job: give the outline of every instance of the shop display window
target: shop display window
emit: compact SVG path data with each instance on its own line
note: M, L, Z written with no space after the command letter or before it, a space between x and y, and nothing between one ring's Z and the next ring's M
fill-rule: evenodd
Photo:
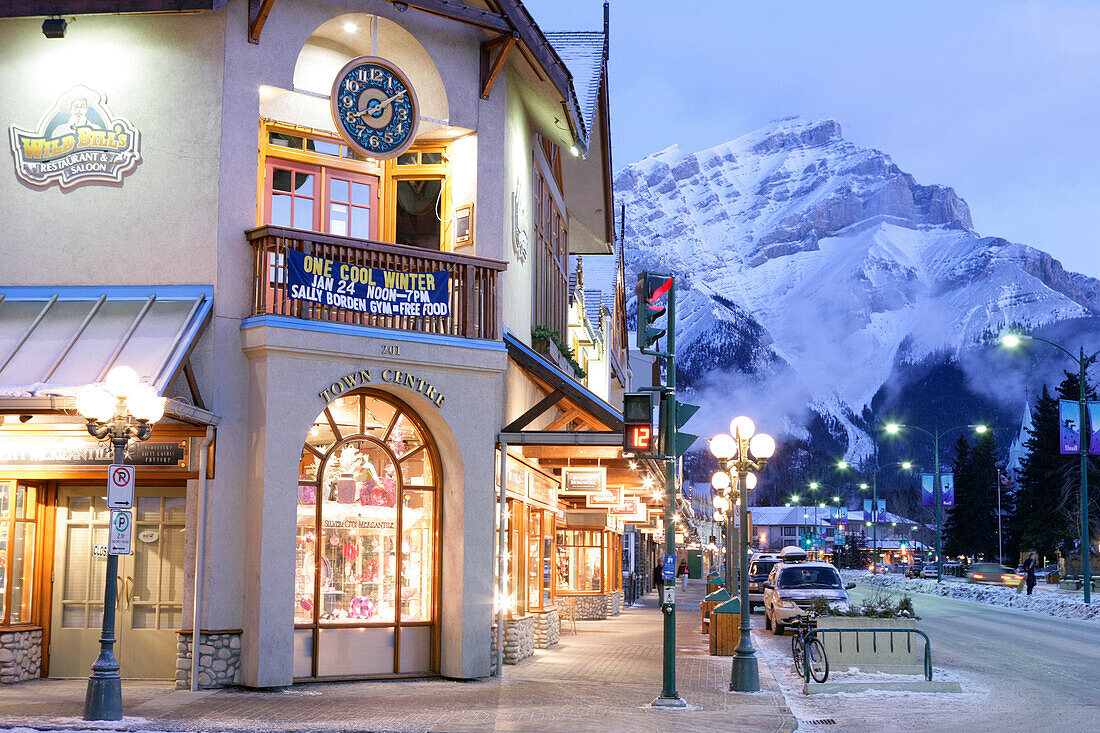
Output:
M37 492L35 486L27 486L14 482L0 482L0 626L32 623L33 580L35 567L35 551L37 532Z
M528 610L536 611L545 610L553 605L553 557L555 516L552 512L531 506L528 510L526 556Z
M295 621L298 628L309 627L395 626L435 622L437 562L437 459L431 444L415 416L385 396L371 393L346 396L329 404L311 428L300 459L298 480L295 594ZM323 632L317 644L326 646Z
M605 533L600 530L573 530L567 529L558 532L557 543L557 590L571 593L604 592L605 587L604 538Z

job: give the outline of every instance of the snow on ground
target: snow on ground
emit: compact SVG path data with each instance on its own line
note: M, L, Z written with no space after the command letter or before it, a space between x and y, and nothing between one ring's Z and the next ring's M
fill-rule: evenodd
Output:
M791 652L791 635L776 636L757 627L752 639L762 663L768 665L783 693L789 708L799 721L798 733L834 733L839 730L910 730L908 724L898 718L898 710L915 711L934 707L938 715L948 719L955 715L959 721L989 701L988 688L977 675L933 667L933 681L958 681L963 693L945 693L872 690L858 692L803 694L803 683L794 670ZM923 680L923 676L865 672L854 666L845 670L830 669L828 682L913 681ZM835 720L835 723L813 724L822 720ZM933 727L923 729L930 730L940 727L934 722Z
M911 579L899 574L883 574L873 575L866 571L841 571L846 578L859 583L901 592L943 596L949 598L977 602L1056 617L1083 620L1100 624L1100 604L1085 605L1082 597L1052 593L1035 593L1030 596L1013 588L973 583L941 582L925 579Z

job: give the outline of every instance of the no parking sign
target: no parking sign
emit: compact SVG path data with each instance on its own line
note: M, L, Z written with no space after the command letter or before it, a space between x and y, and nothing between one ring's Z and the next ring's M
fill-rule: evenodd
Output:
M108 469L107 496L107 505L109 509L123 509L128 510L133 508L135 479L135 467L126 465L110 465Z

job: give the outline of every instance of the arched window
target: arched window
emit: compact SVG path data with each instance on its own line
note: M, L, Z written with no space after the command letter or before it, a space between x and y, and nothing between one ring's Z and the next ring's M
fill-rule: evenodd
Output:
M415 413L387 393L366 390L336 399L320 414L310 430L301 457L298 486L295 594L295 677L374 676L437 671L438 524L440 469L437 452L428 432Z

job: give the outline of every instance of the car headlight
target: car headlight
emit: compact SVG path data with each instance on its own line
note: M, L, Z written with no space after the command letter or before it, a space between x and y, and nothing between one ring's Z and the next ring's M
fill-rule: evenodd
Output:
M797 604L791 600L780 600L778 603L779 607L784 608L793 609L797 608Z
M848 601L841 600L830 603L830 607L836 610L846 612L850 609L850 605Z

